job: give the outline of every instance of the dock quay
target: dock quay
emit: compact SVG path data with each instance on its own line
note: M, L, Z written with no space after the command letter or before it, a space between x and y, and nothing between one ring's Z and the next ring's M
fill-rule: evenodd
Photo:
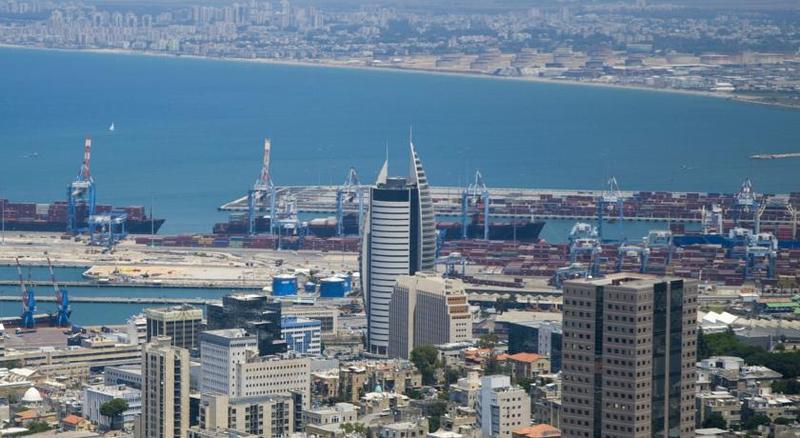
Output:
M122 297L118 296L110 297L82 296L70 296L70 303L92 303L115 304L153 304L166 305L181 304L204 305L220 301L216 299L177 297ZM21 302L21 296L0 295L0 302ZM37 295L36 302L55 302L55 297L46 295Z
M163 288L196 289L218 289L227 290L231 289L246 290L262 290L263 284L254 285L252 284L243 284L239 282L223 283L217 280L215 282L187 283L174 282L164 283L142 282L127 282L123 283L86 281L59 281L59 286L67 288L77 287L98 288L152 288L156 289ZM44 280L26 280L26 284L36 287L52 287L52 282ZM19 286L19 280L0 280L0 286Z

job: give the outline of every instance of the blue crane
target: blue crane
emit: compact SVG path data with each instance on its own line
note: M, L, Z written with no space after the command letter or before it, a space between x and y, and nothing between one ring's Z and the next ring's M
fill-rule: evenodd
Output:
M270 153L271 143L269 137L264 140L264 152L261 173L251 189L248 192L248 234L252 235L256 233L256 229L255 224L257 211L260 210L259 204L263 205L264 201L269 198L270 223L269 230L269 234L273 234L277 224L275 212L276 192L274 185L269 172Z
M345 233L344 220L344 206L345 202L351 203L355 201L358 203L358 235L361 236L364 214L364 189L361 185L355 167L350 167L343 185L336 189L336 236L343 236Z
M19 262L19 258L16 258L16 262L22 295L22 311L20 325L21 328L31 329L35 328L34 312L36 311L36 304L34 290L30 286L25 284L20 263Z
M616 206L618 217L619 236L621 240L623 235L622 226L624 217L623 216L623 197L618 185L616 178L612 177L607 181L608 187L597 199L597 233L601 243L603 240L603 225L606 206Z
M66 327L70 325L71 308L69 298L68 290L64 288L60 288L57 283L53 268L49 257L47 257L49 271L55 294L57 308L57 312L54 319L54 324L59 327Z
M777 252L779 245L778 239L770 233L757 233L748 236L748 242L746 252L745 279L754 279L753 270L767 270L767 279L775 279Z
M91 149L92 141L90 137L85 137L84 152L82 165L79 173L75 180L68 186L67 191L68 216L67 219L67 233L76 234L85 230L80 224L81 218L78 217L78 205L86 205L86 212L85 217L88 218L95 214L95 185L90 170Z
M480 171L476 171L474 182L467 187L462 193L461 198L461 205L462 239L466 240L469 237L468 228L470 224L468 219L469 215L469 205L470 199L474 199L477 206L483 205L483 240L489 240L490 212L490 199L488 190Z

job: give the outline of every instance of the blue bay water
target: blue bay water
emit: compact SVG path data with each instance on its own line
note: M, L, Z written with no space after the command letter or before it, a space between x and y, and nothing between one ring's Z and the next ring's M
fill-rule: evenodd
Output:
M643 91L385 71L372 71L151 57L8 49L0 49L0 196L17 200L45 202L64 198L66 184L79 172L84 134L96 139L91 168L98 186L98 203L155 205L157 215L167 219L163 232L210 232L220 204L244 193L259 173L263 136L273 138L272 175L277 185L341 183L349 166L356 166L365 182L374 179L389 143L392 173L405 174L407 167L407 137L410 124L432 185L462 185L478 167L490 186L565 188L601 188L608 176L616 176L623 189L715 191L735 191L743 178L751 176L758 192L788 192L800 189L796 160L749 161L751 153L800 151L800 111L732 102L721 99ZM113 121L117 127L113 135L107 129Z

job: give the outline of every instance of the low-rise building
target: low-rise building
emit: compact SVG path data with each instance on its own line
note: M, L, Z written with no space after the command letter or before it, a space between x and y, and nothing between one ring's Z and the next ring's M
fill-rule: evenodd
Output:
M123 414L123 422L133 424L137 416L141 414L142 410L142 397L140 389L130 387L123 385L98 385L85 387L83 392L82 409L83 416L90 421L104 428L111 428L112 419L101 414L100 410L102 405L107 402L114 399L124 399L128 404L128 408Z
M379 438L412 438L416 437L420 438L426 436L428 432L428 421L424 418L414 422L408 421L387 424L380 427L378 434Z
M516 380L528 379L532 379L539 375L550 373L550 360L545 356L533 353L517 353L512 355L504 354L497 357L498 361L504 361L510 365L513 374Z
M321 407L309 409L303 411L303 423L307 428L310 424L317 426L322 425L348 423L355 423L358 417L358 409L355 405L348 403L337 403L333 406Z
M225 395L209 394L203 394L200 403L198 429L208 431L214 431L222 429L228 429L241 433L257 435L263 438L274 438L287 436L295 431L294 401L291 396L271 395L247 397L230 397Z
M704 391L696 394L696 400L697 410L696 419L697 427L701 428L706 420L713 414L720 414L729 428L740 425L741 423L741 417L742 403L738 398L727 391Z
M480 427L482 437L489 438L510 438L513 430L530 425L530 399L523 389L512 385L509 376L493 375L481 378L481 392L476 404L477 423Z

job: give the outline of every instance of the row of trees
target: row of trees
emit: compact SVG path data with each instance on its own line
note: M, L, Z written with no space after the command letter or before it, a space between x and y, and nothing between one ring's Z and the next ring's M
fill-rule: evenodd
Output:
M705 334L700 333L698 340L698 359L701 360L713 356L727 355L740 357L748 364L765 366L780 373L787 379L794 379L800 376L800 351L784 351L780 349L774 352L769 352L760 347L744 344L731 331L723 333Z

